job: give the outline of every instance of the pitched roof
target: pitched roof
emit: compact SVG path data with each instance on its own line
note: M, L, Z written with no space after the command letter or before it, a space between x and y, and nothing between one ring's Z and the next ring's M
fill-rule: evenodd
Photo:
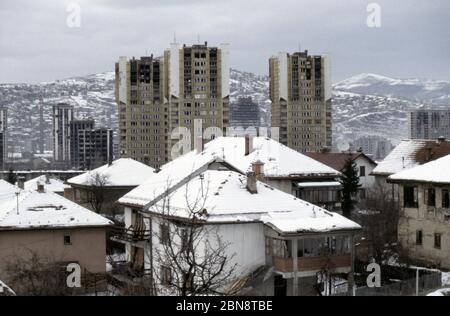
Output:
M41 229L45 228L99 226L107 226L112 224L109 220L53 192L45 192L41 193L34 190L21 190L10 184L0 180L0 220L0 230L7 230L28 229L32 228ZM20 206L17 211L17 204ZM18 200L16 194L18 192Z
M251 169L251 164L258 160L264 163L264 176L269 177L319 177L324 176L330 178L338 176L339 172L317 161L287 147L271 139L263 137L253 137L253 151L245 156L245 137L220 137L207 143L204 150L199 153L195 150L181 156L162 166L161 171L150 175L145 182L122 197L119 202L124 204L141 205L147 204L150 200L163 193L168 185L173 186L183 180L206 170L210 164L216 163L228 165L229 169L238 171L244 174Z
M202 178L198 176L192 178L187 182L170 193L168 199L160 198L154 201L148 211L163 213L165 202L170 201L170 211L169 215L184 218L188 218L193 210L198 211L205 210L207 215L203 218L208 222L217 223L231 222L262 222L283 233L322 232L340 230L360 229L359 225L338 214L327 211L319 207L304 201L261 182L257 181L257 193L250 193L246 187L247 177L237 172L226 170L207 170L202 173ZM197 207L191 207L194 205L202 205Z
M400 172L390 176L388 179L389 181L398 182L406 181L423 182L442 184L450 184L450 155L446 156L438 159Z
M44 175L42 175L30 180L25 182L24 184L24 188L28 190L35 190L37 187L38 183L44 185L45 190L47 190L53 192L64 192L64 189L70 187L69 185L63 184L65 183L61 180L53 178L48 178Z
M450 154L450 141L439 142L434 140L404 140L397 145L389 155L381 162L378 165L372 172L373 175L391 175L400 172L400 171L412 168L445 156Z
M318 161L336 170L342 171L344 167L347 160L350 159L355 160L360 157L363 157L375 165L377 164L370 158L363 153L358 152L354 153L345 152L339 153L323 152L325 153L307 152L306 151L305 155Z
M139 185L144 182L147 178L153 174L154 169L142 163L130 158L123 158L113 161L111 165L107 164L72 178L67 181L68 184L81 185L87 186L91 185L95 182L94 177L97 175L103 176L106 182L103 186L110 187L114 187L129 186L134 187Z

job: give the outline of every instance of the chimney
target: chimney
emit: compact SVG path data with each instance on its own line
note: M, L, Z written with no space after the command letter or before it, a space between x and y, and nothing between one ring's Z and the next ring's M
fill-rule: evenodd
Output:
M39 182L37 182L37 192L42 193L46 192L45 191L45 189L44 184L43 184Z
M251 165L252 167L252 171L255 175L256 179L260 181L264 178L264 163L262 162L258 159L258 160L254 162L253 161Z
M50 184L50 178L48 174L45 175L46 179L45 183L48 184Z
M249 155L253 150L253 137L247 134L245 136L245 156Z
M327 146L325 146L321 148L321 153L329 153L331 152L331 148Z
M17 180L17 185L19 188L23 190L24 189L24 185L25 181L23 177L19 177Z
M446 137L442 136L438 137L437 143L439 144L439 145L444 143L446 141Z
M197 152L197 153L201 153L204 149L203 143L203 139L202 136L198 136L195 141L195 148Z
M247 185L246 187L248 191L252 194L256 194L257 192L257 181L255 173L252 171L251 171L247 173Z

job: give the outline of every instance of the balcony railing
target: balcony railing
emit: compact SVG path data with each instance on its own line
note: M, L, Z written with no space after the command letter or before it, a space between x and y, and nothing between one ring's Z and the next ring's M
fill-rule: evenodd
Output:
M299 257L297 263L299 272L308 271L317 271L321 270L325 268L336 268L351 267L351 255L346 255L321 256L317 257ZM294 272L294 262L293 258L281 258L273 257L273 264L276 271L283 272Z
M117 226L111 229L111 239L122 241L131 242L136 242L145 241L150 239L151 235L149 230L145 230L139 229L140 230L133 229L133 225L127 228L121 227L117 227Z

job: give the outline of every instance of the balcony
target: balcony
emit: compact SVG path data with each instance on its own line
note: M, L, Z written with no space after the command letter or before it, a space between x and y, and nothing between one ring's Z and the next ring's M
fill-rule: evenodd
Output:
M139 230L133 229L133 226L127 227L129 228L115 226L111 230L111 240L117 241L117 242L137 244L146 241L150 239L151 235L149 230L137 229Z
M325 256L317 257L302 257L298 258L298 272L315 271L319 271L326 267L331 269L336 268L340 268L351 267L351 255L350 254L346 255ZM294 272L293 258L281 258L273 257L273 265L276 271L285 273L289 273Z

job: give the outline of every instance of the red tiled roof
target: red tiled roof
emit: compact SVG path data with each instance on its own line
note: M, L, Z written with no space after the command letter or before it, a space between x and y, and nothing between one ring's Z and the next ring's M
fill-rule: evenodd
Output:
M358 157L363 156L370 161L375 164L375 162L364 154L359 152L353 153L346 152L340 153L334 153L328 152L324 153L310 152L306 152L305 155L322 163L336 170L341 171L344 167L345 163L349 158L353 160L357 159Z

